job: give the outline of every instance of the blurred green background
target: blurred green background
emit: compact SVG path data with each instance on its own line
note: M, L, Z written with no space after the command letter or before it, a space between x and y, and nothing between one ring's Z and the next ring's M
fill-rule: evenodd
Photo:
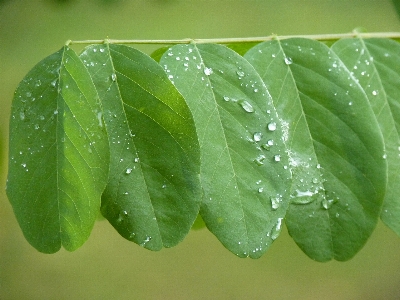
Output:
M262 258L257 260L240 259L229 252L206 230L194 231L177 247L156 252L151 252L123 239L105 220L97 222L89 241L75 252L69 253L64 250L52 255L40 254L26 242L19 228L3 188L0 191L0 299L269 299L400 299L400 238L380 224L366 245L356 257L347 262L317 263L305 256L297 247L285 231ZM0 5L0 156L0 186L5 187L7 165L6 160L9 112L14 90L27 72L40 60L62 47L66 40L115 38L120 39L161 39L265 36L273 33L282 34L344 33L360 26L372 31L400 31L400 23L392 2L388 0L329 1L313 0L298 1L258 0L85 0L57 1L1 0ZM149 53L153 48L140 47Z

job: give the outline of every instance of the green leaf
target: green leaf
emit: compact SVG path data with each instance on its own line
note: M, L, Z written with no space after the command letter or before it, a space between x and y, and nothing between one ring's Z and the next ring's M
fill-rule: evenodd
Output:
M283 134L278 117L267 90L260 77L249 63L233 51L223 46L210 44L196 45L175 45L162 57L160 64L164 66L169 77L185 98L193 114L199 138L201 153L201 177L203 192L203 200L200 213L209 230L215 234L225 247L240 257L258 258L265 252L280 232L283 218L288 205L288 191L290 176L285 146L281 138Z
M375 227L378 219L386 185L386 164L382 134L365 92L337 56L325 45L316 41L304 39L289 39L289 40L265 42L251 49L245 56L261 75L271 94L279 115L284 120L288 130L287 144L293 178L291 190L292 201L286 217L286 223L290 234L302 250L313 259L320 261L349 259L355 255L365 243Z
M51 253L58 251L61 246L72 252L82 245L88 238L100 209L101 196L107 181L109 155L107 137L102 118L102 111L96 90L86 69L75 52L65 46L57 52L44 59L31 70L17 88L13 99L10 124L9 167L7 193L21 228L27 240L40 252Z
M360 38L358 39L344 39L337 42L331 48L336 52L364 90L368 98L378 120L385 142L385 148L388 165L388 177L387 190L381 215L382 221L400 236L400 203L399 199L400 187L400 153L399 149L400 143L399 133L400 127L400 114L398 96L400 93L400 75L399 71L400 63L400 45L396 42L385 39L368 39L364 40Z
M106 45L93 45L86 48L80 57L87 66L103 103L105 120L110 139L110 178L102 199L102 213L123 237L152 250L159 250L163 247L172 247L182 240L189 231L198 214L201 190L199 181L200 163L199 146L192 116L183 98L169 80L161 67L148 56L137 50L126 46L104 44Z
M154 59L157 62L159 62L164 53L171 47L169 46L165 46L160 48L159 48L153 51L150 55L150 57Z

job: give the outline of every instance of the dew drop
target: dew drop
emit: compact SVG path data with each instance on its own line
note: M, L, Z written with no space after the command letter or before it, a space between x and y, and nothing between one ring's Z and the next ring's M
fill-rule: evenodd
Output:
M274 228L272 229L271 234L271 238L272 240L276 240L278 237L281 231L282 219L284 218L278 218L278 220Z
M258 192L261 193L263 192L263 187L259 187L261 188L258 188Z
M254 141L258 142L261 141L262 137L263 136L261 132L257 132L253 134L253 137Z
M236 72L237 74L240 78L245 76L245 73L242 71L238 71Z
M228 96L224 96L223 99L223 100L228 102L229 100L230 102L230 98Z
M260 166L264 164L264 161L266 157L263 155L259 155L254 161L256 164Z
M376 91L375 89L373 92L372 90L372 95L376 96L378 93L377 89Z
M132 172L132 168L130 168L126 169L126 172L124 173L129 174Z
M252 113L254 112L254 108L253 107L248 101L244 100L240 100L239 103L246 112Z
M213 72L212 68L207 68L207 66L204 70L204 74L208 76L212 74Z
M114 73L112 73L111 77L112 81L114 81L115 82L117 78L117 75Z
M322 207L327 210L331 207L334 202L334 201L335 200L331 199L324 198L321 203Z
M281 156L279 155L274 155L274 161L278 162L281 161Z
M293 63L292 59L289 57L285 57L285 59L284 60L286 65L289 65Z
M271 130L271 132L276 130L277 126L275 122L271 122L269 123L268 123L267 127L270 132Z
M272 210L277 210L280 206L280 198L271 197L270 199L271 201L271 206Z
M24 112L20 112L20 119L23 120L25 119L25 113Z

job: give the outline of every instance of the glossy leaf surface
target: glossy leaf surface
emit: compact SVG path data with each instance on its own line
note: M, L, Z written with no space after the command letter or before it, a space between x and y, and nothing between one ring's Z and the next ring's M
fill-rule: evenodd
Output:
M387 158L388 168L387 176L388 180L387 190L381 216L382 221L400 236L400 202L399 198L400 190L400 140L399 136L400 124L399 96L400 94L400 59L398 54L400 53L400 45L396 42L384 39L344 39L335 43L332 47L348 68L364 90L377 117L385 142L385 150L384 157Z
M279 234L288 204L288 184L290 177L286 152L282 138L283 134L280 123L268 92L260 77L249 63L233 51L223 46L210 44L201 45L176 45L165 53L160 62L171 80L186 99L194 117L201 147L201 179L203 191L203 200L201 208L201 215L209 230L215 234L225 247L240 257L258 258L264 253Z
M245 56L261 75L271 94L279 115L287 123L288 133L287 143L293 179L291 190L292 201L286 217L286 222L290 234L302 250L313 259L320 261L326 261L331 259L346 260L354 256L365 243L375 227L379 214L386 187L386 161L383 157L384 153L383 139L378 123L364 91L340 59L325 45L316 41L304 39L289 39L289 40L265 42L251 49Z
M109 182L102 198L102 213L118 231L122 236L151 250L174 246L183 239L190 229L198 214L200 193L199 180L200 157L196 131L191 113L183 98L169 80L161 67L152 59L138 50L126 46L105 44L88 46L80 56L90 72L104 106L104 117L110 138L111 165Z
M60 50L46 58L31 70L17 88L13 99L10 126L9 167L7 193L21 228L28 241L41 252L52 253L58 251L61 245L69 251L75 250L87 240L100 209L101 195L107 181L109 159L108 140L102 118L102 112L99 99L88 72L74 51L65 46Z

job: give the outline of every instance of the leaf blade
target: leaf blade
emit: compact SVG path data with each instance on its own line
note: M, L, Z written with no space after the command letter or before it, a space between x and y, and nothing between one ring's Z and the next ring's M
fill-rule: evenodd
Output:
M75 53L66 46L60 50L46 58L32 69L18 87L14 98L10 123L10 160L7 193L21 228L27 240L39 251L49 253L57 252L61 246L72 252L82 245L88 238L100 208L100 196L105 186L108 172L108 154L107 135L98 118L101 108L96 91L86 70Z
M204 196L200 213L208 228L228 250L241 257L258 258L266 251L281 230L281 222L287 207L285 188L290 177L289 171L283 167L288 163L283 143L279 138L281 132L274 108L269 101L269 95L257 73L245 60L233 51L223 46L217 45L205 44L203 45L179 45L172 47L162 58L159 64L164 65L171 80L186 99L193 114L198 132L201 150L201 177ZM269 175L276 179L270 180Z
M337 53L359 81L365 92L374 110L384 137L385 145L385 152L384 156L387 160L388 164L388 177L387 190L381 213L381 219L387 226L400 235L400 203L398 200L398 194L400 190L400 175L398 171L400 167L399 151L400 139L399 135L400 123L397 96L400 91L398 85L400 77L396 68L400 62L398 58L398 52L400 48L398 43L387 39L367 39L355 38L357 39L340 40L333 45L332 49Z
M199 208L198 198L200 193L198 180L199 157L197 137L191 115L182 97L169 81L162 69L154 60L137 50L126 46L125 45L94 45L87 47L80 57L88 66L104 106L106 126L109 132L111 157L110 180L102 198L102 213L123 237L152 250L159 250L163 247L172 247L184 238L197 216Z
M310 257L319 261L350 259L364 244L376 225L377 216L385 190L385 178L386 164L382 158L383 150L383 140L374 115L364 94L337 57L322 43L304 39L291 39L283 41L272 41L261 44L250 50L245 56L255 67L262 76L271 93L274 100L282 105L277 104L279 114L289 119L289 151L296 154L309 155L311 168L304 162L305 156L299 163L294 161L291 165L294 178L292 189L293 200L288 211L286 222L289 232L301 249ZM298 186L311 192L309 200L302 206L296 199ZM300 134L296 131L298 123L304 126L298 131L303 134L304 139L296 139ZM318 179L318 186L311 181L307 183L304 175L312 180ZM293 112L287 109L295 106ZM307 167L299 170L299 165ZM371 174L376 174L374 179Z

